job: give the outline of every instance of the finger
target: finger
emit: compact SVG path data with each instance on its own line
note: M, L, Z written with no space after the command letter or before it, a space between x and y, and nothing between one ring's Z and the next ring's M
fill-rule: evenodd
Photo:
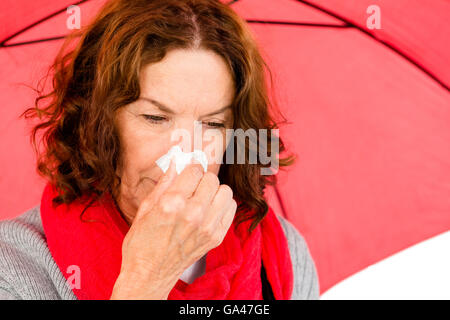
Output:
M206 206L210 206L217 192L220 185L220 182L218 178L214 173L210 172L206 172L203 176L198 185L197 188L191 198L195 202L203 203L205 207Z
M135 220L138 220L144 212L146 212L156 204L161 196L167 189L171 184L177 175L174 161L175 160L171 159L167 170L161 177L155 186L150 194L144 199L141 207L143 207L139 209L135 217Z
M227 211L219 223L219 228L222 228L224 235L223 235L224 237L232 224L235 217L236 212L237 208L237 202L233 199Z
M223 215L223 216L217 218L213 227L216 231L218 234L218 239L216 243L215 242L215 247L219 246L223 241L223 240L226 236L234 220L236 214L237 206L237 202L233 199L230 203L228 207L225 211Z
M172 193L172 192L180 194L187 199L191 197L196 189L199 183L203 176L204 172L202 166L197 162L196 164L195 162L187 165L184 169L179 175L175 177L172 184L167 188L166 193Z
M218 226L218 222L222 219L226 211L230 205L233 195L232 189L226 184L223 184L219 186L208 211L208 214L204 218L203 224L208 228L215 228Z

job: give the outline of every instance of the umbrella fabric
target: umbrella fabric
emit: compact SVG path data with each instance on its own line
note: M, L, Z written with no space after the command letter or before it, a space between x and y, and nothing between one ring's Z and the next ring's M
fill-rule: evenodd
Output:
M306 1L284 0L239 0L230 4L250 25L274 76L273 98L291 124L280 127L280 133L288 149L298 155L298 162L286 171L279 170L277 189L267 188L267 200L277 213L288 218L305 238L317 268L322 293L349 276L406 248L449 230L450 222L450 117L450 53L448 41L450 29L446 24L450 17L449 1L441 0L426 3L416 0L377 1L355 0L314 0ZM16 117L34 102L35 93L19 83L34 85L44 73L62 42L58 40L32 43L35 39L57 38L67 33L65 9L69 1L11 1L0 3L0 42L38 21L42 22L6 42L9 46L0 48L0 134L0 178L0 206L2 218L15 216L38 203L45 183L36 174L28 136L30 125ZM374 3L381 9L381 29L369 30L365 24L369 15L365 10ZM102 2L91 0L80 3L83 26ZM32 44L14 45L21 42Z

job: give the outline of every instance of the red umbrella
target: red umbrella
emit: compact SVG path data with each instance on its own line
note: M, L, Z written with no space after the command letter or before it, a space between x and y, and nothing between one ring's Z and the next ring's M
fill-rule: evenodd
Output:
M450 224L450 66L449 29L450 1L440 0L425 3L417 0L312 0L306 1L284 0L239 0L230 4L250 25L275 76L274 98L291 124L279 128L289 150L298 154L298 162L286 171L279 171L277 189L267 189L268 203L280 214L286 216L305 238L317 268L322 293L349 276L406 248L449 230ZM16 118L26 108L34 103L35 93L19 83L34 84L42 76L62 42L58 40L67 33L66 21L69 16L65 11L70 1L41 0L29 1L7 0L0 3L0 55L1 121L0 150L4 156L0 160L1 175L0 186L2 218L15 216L38 204L44 183L35 173L33 153L28 141L29 125ZM86 24L103 1L79 1L82 25ZM380 29L369 29L373 13L368 9L372 4L379 8Z

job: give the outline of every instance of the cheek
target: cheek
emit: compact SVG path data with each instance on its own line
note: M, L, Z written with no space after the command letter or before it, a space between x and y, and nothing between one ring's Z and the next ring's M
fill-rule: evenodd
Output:
M137 130L133 131L129 131L128 134L123 136L122 156L123 160L123 168L122 173L133 180L138 179L143 175L148 174L156 166L155 162L164 151L166 143L166 139L164 136L156 134L152 132L136 132Z

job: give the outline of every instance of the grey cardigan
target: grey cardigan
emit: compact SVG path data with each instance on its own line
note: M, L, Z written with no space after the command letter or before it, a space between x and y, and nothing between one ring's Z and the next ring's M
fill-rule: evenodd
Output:
M34 300L73 300L77 299L66 281L64 276L54 260L47 246L45 234L43 230L40 213L40 206L38 205L15 218L7 220L0 221L0 300L15 300L19 299ZM307 244L304 239L293 225L283 217L278 216L287 238L294 270L294 289L290 300L319 300L319 284L315 264L310 254Z

